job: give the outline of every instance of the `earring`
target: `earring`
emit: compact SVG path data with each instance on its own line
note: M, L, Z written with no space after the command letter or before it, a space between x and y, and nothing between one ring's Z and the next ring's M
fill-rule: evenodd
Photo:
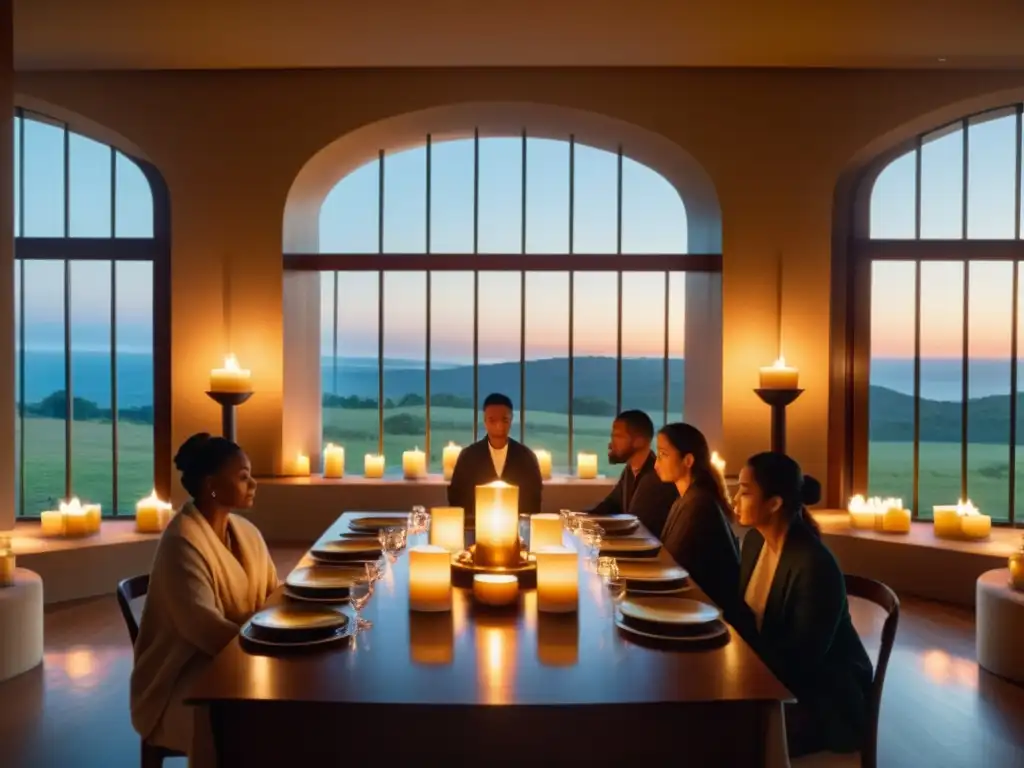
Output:
M216 498L217 495L215 491L211 491L211 496L212 498Z

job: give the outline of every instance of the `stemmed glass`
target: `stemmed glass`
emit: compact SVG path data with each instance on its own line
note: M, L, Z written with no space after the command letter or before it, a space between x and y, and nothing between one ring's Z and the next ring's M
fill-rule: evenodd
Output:
M568 509L561 509L559 512L564 528L571 533L576 533L583 518L579 513Z
M607 557L600 557L598 565L598 570L609 594L616 605L622 601L626 595L627 589L626 579L621 575L618 564L615 558Z
M379 530L378 538L382 548L391 563L397 562L399 553L405 548L407 541L407 528L391 527Z
M424 506L418 505L412 507L408 527L411 533L422 533L426 531L429 518L429 514Z
M380 561L369 561L364 564L364 571L349 588L349 601L354 614L357 632L372 627L372 622L362 617L360 612L373 595L375 582L380 578L382 565Z
M599 554L605 531L601 526L591 520L579 520L578 526L575 531L582 543L588 556L592 562L596 562Z

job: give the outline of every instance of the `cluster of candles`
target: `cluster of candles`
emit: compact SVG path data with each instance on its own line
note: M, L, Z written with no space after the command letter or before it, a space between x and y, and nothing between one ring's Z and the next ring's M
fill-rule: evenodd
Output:
M10 536L9 534L0 534L0 587L8 587L13 586L16 563Z
M889 533L909 533L911 525L911 511L904 508L902 498L866 498L858 494L850 500L848 507L851 527L862 530L874 530ZM989 537L991 530L991 517L983 514L968 500L954 505L938 505L933 507L933 530L936 537L945 538L979 540Z
M60 502L58 510L42 512L40 518L42 536L76 538L94 535L100 533L102 517L100 504L83 503L75 496L68 502ZM137 531L144 533L160 533L165 529L173 514L171 504L160 499L154 490L150 495L137 502L135 519Z
M409 549L409 587L410 609L416 611L447 611L451 609L451 577L452 557L465 548L465 511L458 507L437 507L431 509L430 544ZM530 517L530 553L536 564L538 609L545 612L575 612L578 605L578 564L576 551L562 545L562 521L557 514L537 514ZM519 537L518 488L500 481L476 487L476 542L475 563L482 567L503 568L520 562ZM504 573L476 573L473 582L474 599L486 606L510 606L518 600L519 588L517 575Z
M938 505L933 507L933 518L934 532L937 537L947 538L981 540L988 538L991 532L991 517L980 512L969 499L965 502L961 500L955 505Z

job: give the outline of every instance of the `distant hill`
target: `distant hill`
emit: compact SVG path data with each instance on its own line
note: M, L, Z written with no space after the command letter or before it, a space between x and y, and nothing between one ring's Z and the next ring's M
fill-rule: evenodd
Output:
M871 386L870 390L871 406L870 440L876 442L908 442L913 440L913 397L883 387ZM1009 444L1010 395L995 395L968 400L968 443ZM922 442L960 442L962 428L960 403L920 399L920 438ZM1018 392L1017 399L1018 418L1024 415L1024 396ZM1018 429L1018 440L1024 440L1024 429Z

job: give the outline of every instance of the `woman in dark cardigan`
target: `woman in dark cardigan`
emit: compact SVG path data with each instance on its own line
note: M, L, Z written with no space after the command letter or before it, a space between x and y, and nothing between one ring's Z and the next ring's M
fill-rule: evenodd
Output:
M787 740L791 757L822 751L853 752L860 748L868 719L867 702L873 675L871 663L851 621L843 574L831 552L820 539L820 531L804 505L818 502L821 488L813 478L804 476L797 462L782 453L765 453L754 455L740 473L736 507L740 524L754 528L745 536L742 549L741 588L745 606L750 610L749 620L736 625L776 676L799 699L795 705L786 705Z
M711 463L709 447L703 434L693 426L683 423L665 425L658 434L656 470L662 482L675 483L680 495L671 508L661 536L664 546L678 564L687 570L698 585L722 610L727 621L732 622L742 606L739 596L739 548L729 523L729 505L722 477Z

